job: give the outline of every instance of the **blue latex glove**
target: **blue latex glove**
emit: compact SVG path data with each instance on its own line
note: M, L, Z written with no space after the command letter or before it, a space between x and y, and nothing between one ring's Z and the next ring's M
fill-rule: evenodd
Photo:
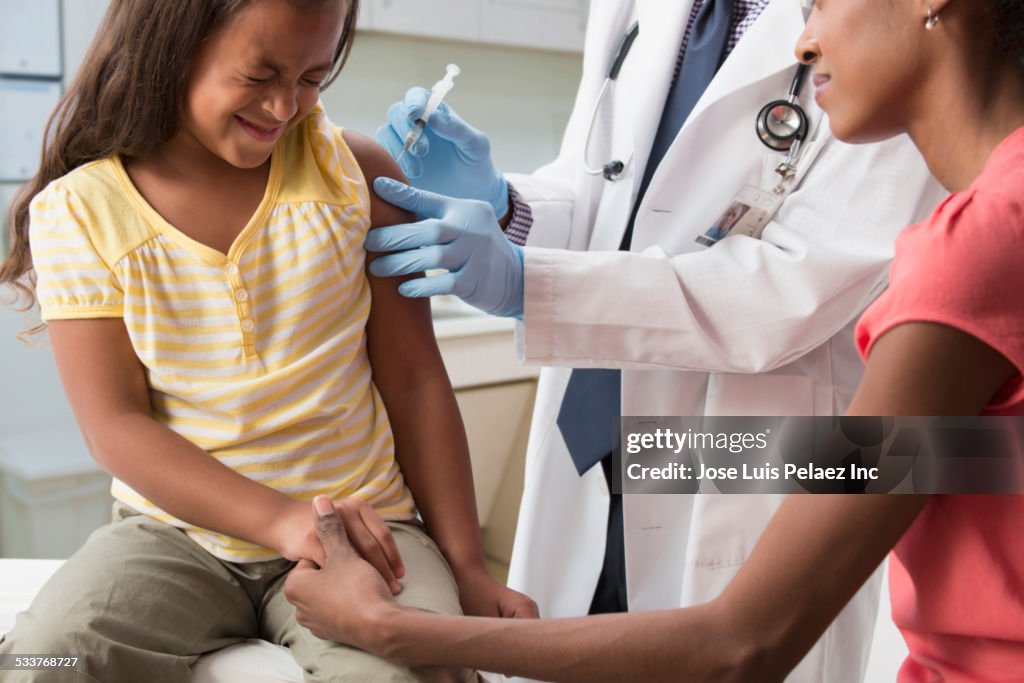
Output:
M374 190L385 201L416 214L425 219L413 224L403 224L372 229L368 233L365 244L367 250L375 252L399 252L378 257L368 267L375 276L401 276L433 269L447 269L449 273L405 281L399 287L400 294L409 297L427 297L445 294L453 294L486 313L498 316L523 318L524 272L523 249L509 242L499 226L491 207L485 202L447 197L417 189L385 177L378 177L374 183Z
M399 162L403 172L414 187L449 196L488 202L499 219L504 217L509 208L507 182L491 160L491 143L486 135L463 121L446 103L442 102L428 120L422 135ZM403 100L390 106L387 113L387 122L375 132L376 140L396 159L400 156L405 138L426 106L430 93L426 89L417 87L409 90Z

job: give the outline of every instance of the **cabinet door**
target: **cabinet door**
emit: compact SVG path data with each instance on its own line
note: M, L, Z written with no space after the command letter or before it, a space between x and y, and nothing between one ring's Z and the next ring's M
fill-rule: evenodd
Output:
M375 30L428 37L473 41L480 41L480 7L479 0L433 0L426 2L419 0L366 0L369 7L370 27Z
M62 7L63 13L64 82L68 86L73 79L106 13L110 0L65 0Z
M16 182L25 181L35 174L39 164L41 146L46 123L61 94L61 88L58 82L0 78L0 167L0 182Z
M58 0L0 0L0 73L38 76L59 77L61 73L60 26Z
M469 446L478 511L481 524L485 529L493 527L496 547L490 551L491 555L504 562L508 561L523 484L523 467L536 383L532 380L506 384L457 390L456 397L466 430Z
M481 0L481 41L492 43L500 43L535 48L579 52L583 47L588 5L587 0Z

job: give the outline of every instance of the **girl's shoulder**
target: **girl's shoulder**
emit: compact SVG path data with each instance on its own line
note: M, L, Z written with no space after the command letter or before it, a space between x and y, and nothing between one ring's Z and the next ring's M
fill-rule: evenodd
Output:
M281 201L288 202L313 200L344 204L356 203L368 207L375 203L375 196L370 190L373 180L381 175L404 180L399 168L385 149L370 137L337 125L330 120L322 105L318 103L307 117L287 135L284 143L285 167Z
M35 240L44 240L50 237L73 233L83 236L106 263L113 263L140 244L152 238L155 232L138 203L138 194L117 158L110 157L84 164L50 183L34 197L30 206L29 232Z
M73 196L79 201L87 204L95 200L103 199L120 194L120 184L115 169L116 163L113 158L105 158L81 165L62 176L52 181L34 197L33 204L57 201L62 201L69 196Z
M358 166L361 174L370 185L374 179L381 176L395 177L400 170L387 151L373 139L363 134L350 130L342 130L342 136L343 140Z
M284 137L282 152L284 156L284 180L280 200L287 203L295 202L316 201L339 204L366 203L368 199L367 185L356 156L350 146L352 135L331 121L324 110L322 104L318 103L306 118Z

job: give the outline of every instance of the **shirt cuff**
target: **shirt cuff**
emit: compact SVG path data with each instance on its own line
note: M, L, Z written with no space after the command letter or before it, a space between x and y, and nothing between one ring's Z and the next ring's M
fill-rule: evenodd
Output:
M526 203L512 185L508 183L511 217L509 223L505 230L506 237L511 243L521 246L525 245L532 227L533 221L532 211L528 203Z

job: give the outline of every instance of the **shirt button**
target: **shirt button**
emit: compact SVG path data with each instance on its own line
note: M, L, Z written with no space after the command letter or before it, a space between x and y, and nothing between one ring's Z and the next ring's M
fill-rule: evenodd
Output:
M234 276L239 273L239 269L237 265L233 262L229 262L225 267L225 272L230 276Z
M245 289L239 289L234 292L236 301L241 302L246 302L249 296L248 293Z
M241 321L241 329L245 332L253 332L255 325L254 320L250 318L247 318Z

